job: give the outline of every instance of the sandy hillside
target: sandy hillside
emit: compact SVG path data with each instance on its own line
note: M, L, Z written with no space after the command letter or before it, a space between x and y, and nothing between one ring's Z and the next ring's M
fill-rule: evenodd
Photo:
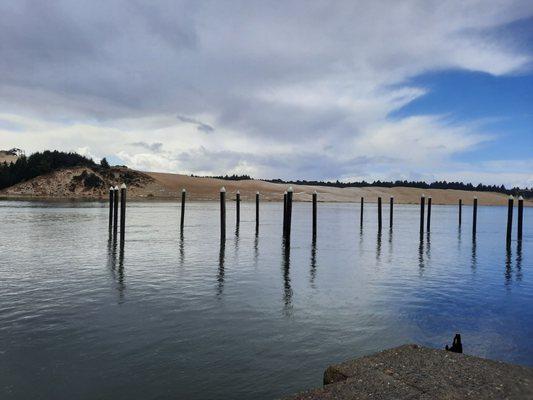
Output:
M224 186L227 191L227 200L235 199L235 193L239 189L243 201L253 201L258 190L261 194L262 201L281 201L289 185L253 180L232 181L210 178L201 178L169 173L141 172L123 168L114 168L107 170L76 167L56 171L13 186L0 191L0 196L7 197L100 199L108 196L109 187L125 182L128 187L128 199L178 199L184 187L187 191L189 200L200 200L209 201L218 200L220 188ZM384 202L388 203L390 195L395 198L395 203L418 203L421 195L431 196L434 204L457 204L459 198L463 199L464 204L470 204L473 198L478 197L480 205L505 205L508 197L502 193L484 192L472 192L452 190L408 188L404 187L388 188L369 187L361 188L341 188L299 185L293 185L295 201L311 201L312 194L316 189L319 201L336 202L359 202L361 197L365 197L365 202L376 202L378 197L382 197ZM97 184L91 184L88 175L94 175L91 180ZM531 206L533 202L529 201L525 204Z
M380 195L387 203L390 196L394 197L396 203L418 203L421 195L431 196L433 204L457 204L459 198L463 199L464 204L469 204L474 197L478 197L480 205L505 205L508 197L504 194L489 192L471 192L458 190L422 189L402 187L390 188L367 187L363 188L340 188L298 185L292 185L294 190L294 197L296 201L311 201L312 193L317 190L319 201L342 202L358 202L362 196L366 202L376 202ZM195 200L218 200L220 187L224 186L227 190L229 199L234 198L234 193L239 190L244 201L255 199L255 193L259 191L263 200L278 201L283 199L283 193L289 185L272 183L254 180L232 181L209 178L199 178L176 174L145 172L164 188L164 193L170 197L178 197L183 187L188 191L188 198ZM533 205L529 200L526 205Z

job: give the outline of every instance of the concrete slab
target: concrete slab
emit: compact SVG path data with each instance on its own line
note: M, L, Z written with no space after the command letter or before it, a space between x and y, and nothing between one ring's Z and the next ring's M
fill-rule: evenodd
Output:
M324 374L324 387L295 395L287 398L292 400L331 399L506 399L533 399L533 369L467 355L432 349L416 345L405 345L375 354L328 367Z

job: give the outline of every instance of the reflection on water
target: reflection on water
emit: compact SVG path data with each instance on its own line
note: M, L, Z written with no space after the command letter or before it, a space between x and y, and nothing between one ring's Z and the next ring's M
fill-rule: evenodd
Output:
M225 240L221 238L220 242L219 251L218 266L217 283L218 281L217 290L217 295L221 295L223 292L224 287L225 265Z
M293 294L291 285L290 272L290 252L291 250L290 241L283 239L282 242L282 252L283 256L282 260L283 280L283 293L284 313L287 317L291 315L292 307L292 296Z
M316 277L317 270L316 255L316 236L313 236L311 246L310 268L310 282L312 287L315 288L314 284Z
M477 243L476 236L472 236L471 258L471 267L473 271L475 271L477 267Z
M278 203L261 203L262 222L260 233L255 230L254 208L243 207L241 224L235 227L234 209L228 210L228 230L236 236L220 241L218 203L188 203L187 229L180 233L176 203L130 203L128 209L126 242L120 243L113 229L109 233L107 205L98 203L56 203L0 202L0 349L0 394L9 389L12 399L41 398L188 398L275 398L320 384L320 377L326 365L402 343L416 342L439 348L459 331L465 339L468 353L533 366L533 311L530 306L533 300L532 237L527 228L533 225L533 213L525 213L525 237L505 251L506 208L479 207L479 233L466 243L457 224L457 207L432 206L432 232L419 235L419 206L395 206L394 231L378 233L377 207L369 202L363 226L357 219L358 205L319 203L321 235L313 238L311 234L311 203L294 203L291 242L280 242L282 206ZM470 233L471 221L463 221L464 231ZM24 384L31 375L32 385Z

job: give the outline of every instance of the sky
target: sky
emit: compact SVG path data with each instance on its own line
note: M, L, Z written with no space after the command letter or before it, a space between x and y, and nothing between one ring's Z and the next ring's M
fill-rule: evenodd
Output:
M265 1L131 1L48 1L0 0L0 149L19 147L29 153L50 149L76 151L98 160L103 157L135 169L205 175L246 174L259 178L342 180L443 180L527 187L533 187L533 2L529 0L409 1Z

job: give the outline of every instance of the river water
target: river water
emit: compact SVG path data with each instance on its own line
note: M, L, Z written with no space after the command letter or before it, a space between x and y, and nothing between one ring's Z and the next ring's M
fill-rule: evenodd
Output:
M463 206L463 226L458 228L456 207L433 205L431 233L419 238L419 207L396 204L393 231L388 228L388 205L384 206L384 228L378 234L375 205L365 204L365 222L359 227L359 204L318 204L318 238L312 242L310 203L294 203L291 244L287 247L282 240L281 203L262 203L260 232L255 236L255 203L242 203L240 229L235 229L234 204L229 202L226 242L220 245L218 203L188 202L183 236L179 230L179 205L173 202L129 202L126 238L123 248L109 237L106 203L0 201L0 397L4 399L157 399L274 398L321 384L323 370L330 364L410 342L441 348L458 332L462 335L465 353L533 366L533 213L525 209L524 238L521 244L514 239L509 250L505 245L506 207L479 207L476 240L471 235L471 207Z

